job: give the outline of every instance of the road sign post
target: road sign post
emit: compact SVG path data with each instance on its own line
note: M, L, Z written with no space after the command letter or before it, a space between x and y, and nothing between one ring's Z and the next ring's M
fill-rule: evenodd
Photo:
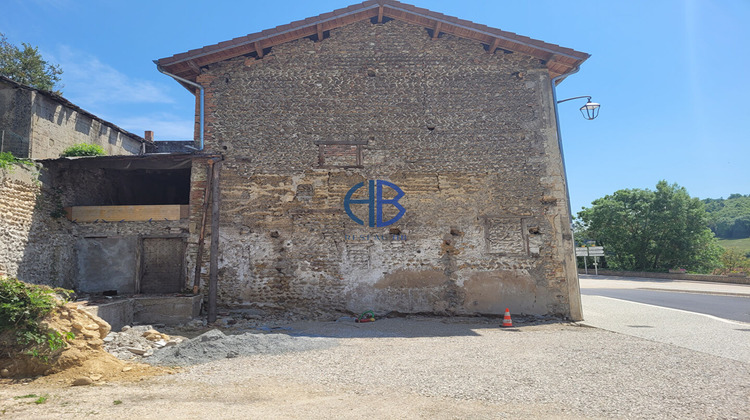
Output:
M587 262L588 248L586 247L579 247L575 248L575 253L576 257L578 257L582 256L584 259L584 264L585 274L588 274L587 267Z
M584 257L584 262L585 274L588 274L587 259L590 256L595 258L594 265L595 271L595 275L598 275L598 257L605 255L604 250L602 246L591 246L587 247L579 247L575 248L575 253L576 257Z

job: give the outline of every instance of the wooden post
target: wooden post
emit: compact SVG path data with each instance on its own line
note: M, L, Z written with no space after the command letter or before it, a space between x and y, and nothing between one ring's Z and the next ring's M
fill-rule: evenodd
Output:
M221 161L216 161L213 166L212 177L212 206L211 229L209 289L208 304L208 322L212 323L216 321L217 290L218 276L218 256L219 234L219 220L220 198L219 180L221 165Z
M214 161L209 159L208 164L206 180L206 185L204 191L204 199L202 207L202 214L196 259L193 289L193 293L197 294L200 288L201 278L201 270L205 236L205 228L207 219L209 202L213 175L213 169Z

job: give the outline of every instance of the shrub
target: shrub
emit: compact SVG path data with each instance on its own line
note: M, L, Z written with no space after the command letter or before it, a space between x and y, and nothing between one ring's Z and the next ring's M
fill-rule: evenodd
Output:
M67 148L62 152L61 157L89 156L102 156L106 155L105 151L101 146L93 144L88 144L82 143L71 146Z
M0 169L8 169L14 164L18 163L26 165L33 165L33 163L27 160L23 159L16 158L14 155L9 152L0 152Z
M67 341L75 337L71 332L63 333L46 328L39 324L39 320L64 303L59 296L67 299L73 291L62 289L53 289L46 286L27 284L16 279L0 277L0 333L7 330L15 330L16 342L20 347L27 349L28 354L47 360L47 355L67 345Z

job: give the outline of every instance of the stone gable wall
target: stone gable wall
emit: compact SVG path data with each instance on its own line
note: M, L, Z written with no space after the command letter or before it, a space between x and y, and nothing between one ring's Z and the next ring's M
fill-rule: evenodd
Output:
M77 110L36 91L0 83L0 131L6 131L2 151L10 151L17 157L40 159L51 159L58 158L63 150L75 144L83 143L100 145L108 155L136 155L141 153L142 143L138 138L79 112Z
M330 36L319 42L303 39L274 47L263 59L240 58L213 65L197 79L206 87L206 152L223 154L219 291L220 302L226 305L271 304L308 309L416 313L501 314L507 306L516 312L580 317L577 282L549 75L540 61L520 54L487 53L481 44L445 34L432 41L426 29L397 21L375 24L365 21L330 31ZM406 195L399 201L407 210L402 219L389 227L371 228L356 224L344 211L343 200L352 185L369 180L386 180L399 186ZM366 204L351 205L359 218L367 218ZM194 212L191 221L192 243L197 234ZM385 205L385 220L395 214L394 207Z
M32 120L30 137L31 145L31 157L37 159L53 159L59 157L63 150L75 144L83 143L100 145L108 155L136 155L140 153L142 143L137 139L61 104L43 95L33 92L33 113L28 117Z

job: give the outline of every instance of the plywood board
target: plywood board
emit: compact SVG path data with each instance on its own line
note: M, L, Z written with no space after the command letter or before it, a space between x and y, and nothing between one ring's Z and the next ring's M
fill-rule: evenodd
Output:
M79 223L90 222L150 221L175 220L186 218L189 213L189 205L130 205L128 206L83 206L69 207L65 208L66 214L68 219Z

